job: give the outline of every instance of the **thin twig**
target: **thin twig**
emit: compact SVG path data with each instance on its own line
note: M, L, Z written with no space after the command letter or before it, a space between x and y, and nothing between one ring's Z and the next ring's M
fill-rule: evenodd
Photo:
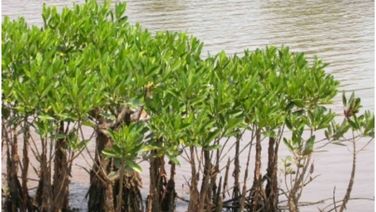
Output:
M337 209L335 197L335 192L336 188L334 185L333 194L333 203L335 211L336 212L337 212Z

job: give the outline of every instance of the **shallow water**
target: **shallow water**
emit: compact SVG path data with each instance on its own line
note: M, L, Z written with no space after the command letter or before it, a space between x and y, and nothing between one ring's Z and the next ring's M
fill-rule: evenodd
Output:
M220 0L147 0L139 1L133 0L128 2L128 16L131 22L140 22L145 27L154 32L162 30L184 31L197 37L205 43L204 51L213 55L222 49L231 54L240 53L247 48L252 50L267 45L288 46L295 51L305 52L311 59L315 54L331 65L326 68L328 73L332 73L341 83L340 90L353 91L362 98L364 108L373 110L374 106L374 1L339 1L311 0L302 2L298 0L260 1L236 0L232 1ZM303 200L308 201L320 200L332 196L334 186L336 186L337 200L343 196L351 168L351 155L347 148L336 146L328 146L327 152L321 152L314 155L316 173L321 175L307 189L303 196ZM359 154L355 185L352 193L353 197L374 198L374 145L372 144ZM43 1L2 0L2 16L7 15L13 17L24 16L29 23L41 24L40 18ZM88 184L88 174L77 167L74 173L75 184L71 187L74 207L78 207L84 210L86 204L83 195ZM373 211L374 201L354 200L349 203L348 211ZM189 177L189 167L183 163L178 169L177 187L182 194L184 190L181 185L185 183L183 176ZM44 1L50 5L71 5L70 1ZM335 112L342 113L340 98L337 97L334 106ZM302 211L318 211L316 206L302 208ZM81 157L75 163L88 166ZM144 185L148 185L147 178L143 177ZM287 151L282 151L280 155L287 155ZM147 176L147 166L143 174Z

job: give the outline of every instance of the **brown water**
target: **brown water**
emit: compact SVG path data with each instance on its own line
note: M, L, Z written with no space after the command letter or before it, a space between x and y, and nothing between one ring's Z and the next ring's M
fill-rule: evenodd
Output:
M297 0L263 1L235 0L231 1L221 0L148 0L138 1L134 0L128 2L128 15L131 22L139 22L152 31L168 30L175 31L184 31L201 39L205 44L204 51L213 54L223 49L229 53L239 53L247 48L252 50L266 45L289 46L292 50L304 52L311 58L315 54L331 65L326 69L328 73L334 74L337 79L341 81L341 90L354 91L361 97L365 109L374 110L374 2L365 0L345 1L334 0L330 1L322 0L315 0L303 1ZM315 201L332 196L334 186L336 186L337 200L343 196L351 168L351 155L347 148L328 145L327 152L315 153L315 172L321 175L311 184L303 195L303 201ZM359 154L355 185L353 191L353 197L361 197L374 198L374 145L372 144ZM43 1L2 0L2 16L7 15L13 17L24 16L31 24L40 24L42 21L40 16ZM75 182L72 186L72 205L84 209L86 202L81 198L87 189L88 181L88 174L77 167L73 174ZM349 203L348 211L373 211L374 201L354 200ZM184 162L178 169L177 186L181 194L185 191L181 186L184 182L184 176L188 178L190 169ZM44 1L50 5L56 5L60 8L64 5L72 5L70 1ZM339 96L335 102L334 109L340 113L342 109ZM318 211L316 206L302 208L302 211ZM147 185L147 166L144 166L144 184ZM79 158L76 163L87 166L83 159ZM289 154L285 151L282 151L281 156Z

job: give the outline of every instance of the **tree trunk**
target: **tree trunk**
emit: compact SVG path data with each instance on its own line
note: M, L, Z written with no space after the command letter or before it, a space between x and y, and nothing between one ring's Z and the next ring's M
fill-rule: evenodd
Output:
M252 197L251 199L252 211L259 211L263 206L263 190L262 186L261 165L261 149L262 151L261 144L261 133L260 129L256 129L256 150L255 163L254 176L254 180L252 190Z
M40 177L36 196L36 200L40 209L40 211L45 212L51 211L51 199L52 195L51 180L51 175L50 170L47 163L47 140L44 138L41 139L42 147L42 152L40 156Z
M151 154L152 156L150 160L150 181L149 194L147 200L147 212L171 211L175 211L175 200L176 196L174 179L175 173L175 165L171 163L170 174L170 178L166 184L167 179L166 175L164 158L163 156L159 157L156 156L157 152L152 150Z
M53 211L63 210L67 210L69 206L68 204L69 190L69 168L67 158L67 140L63 138L56 141L55 150L54 164L53 187L53 196L54 200L52 206ZM61 122L59 128L59 134L64 134L64 122Z
M97 212L98 211L103 212L112 211L120 207L122 211L129 212L138 212L143 211L143 203L140 188L142 184L139 174L135 172L124 174L122 186L118 178L112 182L108 178L109 173L118 171L117 167L115 167L113 160L111 160L102 156L102 151L106 148L111 148L113 143L110 138L106 135L104 131L110 129L115 130L123 124L129 125L131 121L131 112L128 107L125 107L119 114L115 123L111 124L105 123L99 116L95 110L93 116L99 120L99 129L97 132L95 161L90 174L90 186L88 194L89 198L88 205L88 210ZM113 195L119 193L120 187L123 186L123 194L122 206L117 206Z
M190 147L191 172L191 176L190 195L190 199L188 207L188 211L190 212L194 212L198 211L199 205L199 193L197 189L198 182L196 170L195 157L195 151L194 147Z
M166 178L166 173L164 165L164 157L157 157L157 152L152 150L151 154L150 165L150 182L149 193L147 201L147 211L150 212L157 212L162 210L162 204L166 191L166 185L167 187Z
M31 199L28 193L27 181L29 165L29 152L28 154L29 142L30 134L29 127L27 123L27 118L25 118L24 121L24 126L23 128L24 132L23 137L24 141L23 148L23 164L21 176L22 180L22 198L23 203L21 211L33 211L33 207L32 204Z
M211 169L212 165L211 162L210 153L208 150L204 150L204 174L203 178L202 183L200 194L200 198L199 211L211 211L212 205L208 194L210 191L210 186L209 181L211 177Z
M123 200L124 204L122 207L124 212L140 212L144 211L142 196L140 190L140 188L142 184L140 175L136 172L130 172L132 173L127 173L124 177L124 186L123 184L124 193Z
M167 189L165 197L163 200L162 205L162 211L170 212L174 212L175 210L176 203L175 202L176 198L175 183L174 179L175 175L175 164L172 164L171 162L170 174L170 178L167 184Z
M3 133L7 134L5 138L7 141L7 181L9 192L9 198L7 201L7 210L12 211L18 211L19 208L21 208L22 202L22 190L21 185L17 176L18 172L18 165L19 161L18 150L17 138L16 127L12 128L11 137L5 130L3 126Z
M240 148L240 135L238 135L236 141L235 151L234 168L234 174L233 172L234 180L233 199L236 200L232 203L234 204L235 202L236 204L232 206L236 206L235 207L233 211L235 212L239 211L238 207L239 207L238 203L240 199L240 182L239 184L240 170L239 154Z
M214 202L216 203L215 206L215 212L221 212L223 207L223 199L221 194L222 178L223 177L220 177L218 185L218 190L217 190L215 195Z
M278 211L278 188L277 171L278 147L275 138L271 137L269 139L268 153L268 157L267 178L267 183L265 192L267 200L266 202L266 206L268 211L273 212Z
M108 211L113 212L115 211L114 197L113 192L113 186L111 182L106 182L105 189L105 198L103 207L104 211Z
M101 153L105 148L112 145L110 139L106 135L99 131L98 130L96 141L96 148L95 161L92 169L90 173L90 186L88 194L89 198L88 205L88 211L96 211L105 212L107 207L112 207L105 205L110 204L111 201L114 202L113 195L113 186L108 183L103 175L102 171L106 171L110 169L109 164L109 160L103 157ZM113 198L110 202L109 198ZM107 190L111 188L111 191ZM113 202L111 206L113 207Z

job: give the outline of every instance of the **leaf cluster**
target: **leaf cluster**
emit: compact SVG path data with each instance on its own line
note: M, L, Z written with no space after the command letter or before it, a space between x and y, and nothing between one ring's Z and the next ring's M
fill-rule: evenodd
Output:
M211 150L218 147L218 139L233 136L240 130L256 126L266 135L275 137L275 130L285 125L294 132L291 140L285 142L289 147L306 152L312 152L314 137L310 137L304 144L301 140L303 129L307 127L317 130L328 127L335 115L323 105L331 102L337 91L338 82L329 74L324 72L325 64L317 58L310 63L302 53L293 53L287 48L269 47L252 51L246 50L242 54L230 56L223 52L202 59L202 43L196 38L183 33L171 32L159 32L152 34L138 24L129 23L125 14L127 4L106 2L100 4L93 0L87 0L84 4L64 9L59 13L55 7L44 6L42 15L44 24L42 27L28 26L24 19L11 20L6 17L3 22L2 40L3 114L11 114L21 116L46 117L52 121L78 122L97 128L99 123L115 121L122 108L127 105L134 111L145 111L149 119L141 124L133 123L111 130L111 136L114 141L113 147L104 151L104 155L129 161L128 166L136 170L140 169L134 162L142 151L154 150L176 162L182 148L189 146L196 146ZM371 123L370 115L365 115L364 122ZM372 128L367 128L365 134L373 134Z

